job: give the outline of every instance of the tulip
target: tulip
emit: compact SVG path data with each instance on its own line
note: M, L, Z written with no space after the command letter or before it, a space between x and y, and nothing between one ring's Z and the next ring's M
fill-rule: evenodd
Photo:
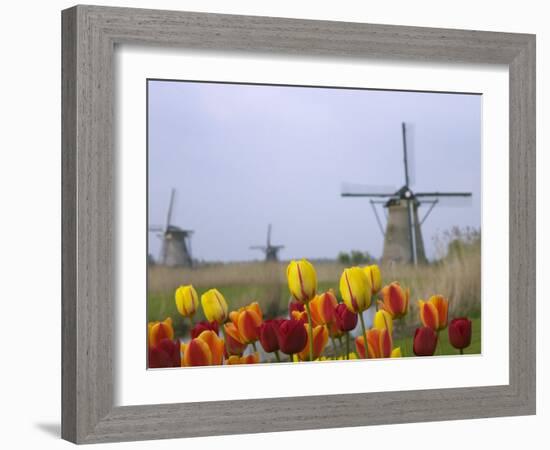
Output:
M472 328L472 322L468 318L462 317L464 318L457 318L452 320L449 325L448 332L449 340L452 346L459 350L462 355L463 353L463 349L469 346L471 342Z
M192 319L198 307L198 295L196 291L191 284L184 286L180 286L175 292L175 302L179 313L183 316Z
M252 364L259 363L260 359L259 354L255 352L255 353L250 354L245 356L239 356L233 355L228 358L227 363L229 365Z
M234 325L236 326L243 343L253 343L259 339L259 329L262 322L262 313L259 305L256 301L236 311L231 312L229 316Z
M298 353L299 360L305 361L307 360L312 361L316 359L320 356L324 349L328 341L328 331L326 327L321 325L315 326L311 334L309 331L309 325L305 324L306 329L308 332L308 339L309 341L309 336L313 336L313 360L310 356L309 349L308 350L309 345L306 345L302 351Z
M213 331L217 334L219 334L219 325L216 321L211 322L205 321L200 321L192 328L191 333L191 337L194 338L198 337L203 331L209 330Z
M394 282L386 286L381 291L381 295L383 299L383 302L378 301L380 308L386 311L391 315L393 319L399 319L406 315L408 308L410 292L408 289L403 289L398 282Z
M279 348L279 344L277 335L277 331L282 321L281 319L271 319L263 322L260 327L260 331L259 336L260 342L264 350L269 353L278 352ZM275 355L278 357L278 354Z
M228 314L228 308L227 303L225 299L221 293L216 289L210 289L210 290L201 295L201 303L206 317L209 322L215 321L219 324L223 323L226 321Z
M295 300L301 303L307 303L315 297L317 288L317 275L314 267L308 260L303 259L300 261L291 261L287 268L287 279L290 292Z
M427 301L419 300L418 302L421 322L425 327L429 327L436 331L439 331L447 327L448 305L448 300L440 295L434 295Z
M387 329L391 335L393 331L393 323L392 316L386 310L380 310L375 313L373 324L375 328L382 330Z
M181 367L202 366L207 366L212 364L212 354L209 345L203 339L196 338L187 343L182 343L180 348L181 356Z
M306 311L299 311L295 310L297 311L292 311L290 318L294 320L302 321L303 323L307 323L308 321L308 315Z
M393 358L402 357L401 348L399 347L397 347L393 349L391 353L391 358Z
M356 347L359 354L363 358L367 357L370 358L387 358L391 357L393 344L391 335L387 329L378 330L380 329L372 328L367 333L367 352L365 352L364 336L358 336L356 339Z
M337 327L343 332L347 332L353 330L357 326L358 320L358 315L350 311L345 304L338 304L335 310L335 319Z
M417 328L415 332L413 344L413 350L416 356L432 356L434 353L437 345L438 337L435 331L430 327Z
M224 340L218 337L216 333L210 330L206 330L201 333L197 339L201 340L207 344L210 350L211 356L211 365L221 365L223 360L224 350Z
M291 319L292 320L282 320L277 330L277 336L280 350L284 353L290 355L297 353L303 350L308 342L307 332L303 322Z
M172 324L172 320L169 316L168 318L161 322L157 321L148 323L148 327L149 347L153 347L157 346L159 342L163 339L167 339L172 340L174 337L174 332Z
M225 345L225 349L228 355L234 355L241 356L245 349L247 345L243 340L239 333L237 328L234 323L231 322L224 325Z
M374 295L380 291L381 287L381 273L379 267L376 265L370 265L363 268L364 271L368 278L370 282L371 288L371 294Z
M303 312L305 311L305 307L304 304L299 302L295 300L291 300L288 305L289 318L292 318L292 315L294 311Z
M311 318L314 326L319 325L326 325L332 323L335 319L335 310L338 304L338 302L332 290L330 290L322 294L316 296L310 303Z
M351 312L358 313L365 311L370 307L371 301L371 284L364 271L358 267L344 269L340 281L340 291L345 304Z
M148 367L153 368L180 367L180 347L179 342L169 339L162 339L154 346L149 348L148 357Z

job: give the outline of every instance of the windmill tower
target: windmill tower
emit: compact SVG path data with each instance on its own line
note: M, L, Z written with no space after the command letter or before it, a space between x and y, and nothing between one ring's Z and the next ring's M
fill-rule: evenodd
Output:
M409 263L415 264L427 262L421 230L422 225L436 205L447 206L462 206L470 203L472 194L468 192L413 192L411 187L414 183L410 176L410 158L408 146L407 131L406 123L402 123L402 140L403 148L404 180L405 184L399 189L373 187L356 185L352 187L348 185L343 187L341 195L345 197L368 197L384 239L382 262ZM387 211L386 215L387 221L385 231L376 208L376 204L382 204ZM423 216L419 221L419 208L423 205L430 205Z
M157 226L153 226L149 228L149 232L156 232L158 237L162 240L161 252L159 258L159 264L172 267L182 266L187 267L191 267L193 263L191 253L191 242L192 230L185 230L172 224L171 222L175 199L175 189L172 189L171 192L165 227Z
M250 249L259 250L265 253L265 262L274 261L278 261L278 252L285 246L279 245L271 245L271 231L272 227L270 223L268 226L266 246L251 246Z

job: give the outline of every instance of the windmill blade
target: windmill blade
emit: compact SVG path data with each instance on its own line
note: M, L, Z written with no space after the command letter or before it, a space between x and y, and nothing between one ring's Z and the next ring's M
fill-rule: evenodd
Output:
M155 226L150 226L148 229L149 232L163 232L164 230L164 228L162 226L158 225L153 225Z
M364 184L343 183L341 187L341 197L380 197L384 198L391 197L396 195L397 190L398 189L394 186L368 185Z
M249 249L254 250L260 250L265 252L268 249L264 246L250 246Z
M169 206L167 214L166 225L165 229L168 230L169 226L170 227L173 209L175 197L175 189L173 188L172 187L171 192Z
M406 167L406 177L407 181L406 185L410 187L414 185L416 181L416 161L415 128L414 124L410 123L402 123L403 142L406 161L405 165Z
M416 231L416 225L414 221L414 213L413 209L414 207L414 203L412 199L407 199L407 210L409 230L409 234L411 250L412 262L415 266L417 263L417 254Z
M471 196L437 196L431 197L427 196L423 196L416 199L422 204L427 203L436 203L439 208L439 206L448 207L471 207L473 203L473 200Z
M471 197L473 193L469 192L419 192L414 194L417 197Z
M272 228L271 224L268 225L267 238L267 247L271 247L271 228Z

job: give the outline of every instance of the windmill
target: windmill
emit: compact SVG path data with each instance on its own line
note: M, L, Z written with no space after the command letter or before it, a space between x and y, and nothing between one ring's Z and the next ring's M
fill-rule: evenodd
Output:
M341 197L368 197L384 239L382 262L410 263L415 264L426 262L421 226L428 217L436 205L445 206L463 206L471 201L471 192L413 192L411 188L414 182L409 175L414 173L410 168L410 156L408 147L407 130L406 124L402 123L402 136L404 171L404 178L405 184L399 189L372 187L357 185L353 186L345 185L342 189ZM387 210L386 216L387 220L385 232L376 208L376 204L382 204ZM430 205L420 221L419 219L418 208L423 205Z
M261 250L265 255L265 262L272 261L278 261L278 251L285 247L281 245L271 245L271 231L272 227L270 223L268 226L266 246L251 246L250 249L257 250Z
M162 240L161 252L159 258L159 264L173 267L178 266L191 267L193 263L191 253L191 242L192 230L185 230L171 223L173 209L174 207L176 190L172 188L171 192L166 222L166 226L153 226L149 227L149 232L156 232L158 237Z

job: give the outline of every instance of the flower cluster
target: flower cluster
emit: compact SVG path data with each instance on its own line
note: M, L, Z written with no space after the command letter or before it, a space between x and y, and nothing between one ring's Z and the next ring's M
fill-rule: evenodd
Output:
M291 298L288 308L288 316L266 319L258 303L254 302L231 312L225 298L217 289L210 289L201 295L200 302L206 320L194 323L193 318L199 307L199 297L192 285L180 286L175 292L175 301L178 313L189 319L192 326L189 340L184 342L174 338L174 331L171 318L148 324L148 364L150 368L245 364L275 361L317 361L365 358L389 358L402 356L401 347L394 347L394 322L408 315L410 291L395 281L383 287L379 266L353 267L344 269L339 282L340 300L333 290L318 292L316 269L308 260L290 261L286 274ZM416 329L413 340L413 351L418 356L429 356L435 354L440 330L447 328L448 300L439 295L434 295L428 301L418 300L422 327ZM461 352L471 343L471 322L465 318L451 320L449 327L449 342ZM371 329L366 329L363 314L374 304L377 308ZM357 329L359 323L360 327L351 348L351 332Z

